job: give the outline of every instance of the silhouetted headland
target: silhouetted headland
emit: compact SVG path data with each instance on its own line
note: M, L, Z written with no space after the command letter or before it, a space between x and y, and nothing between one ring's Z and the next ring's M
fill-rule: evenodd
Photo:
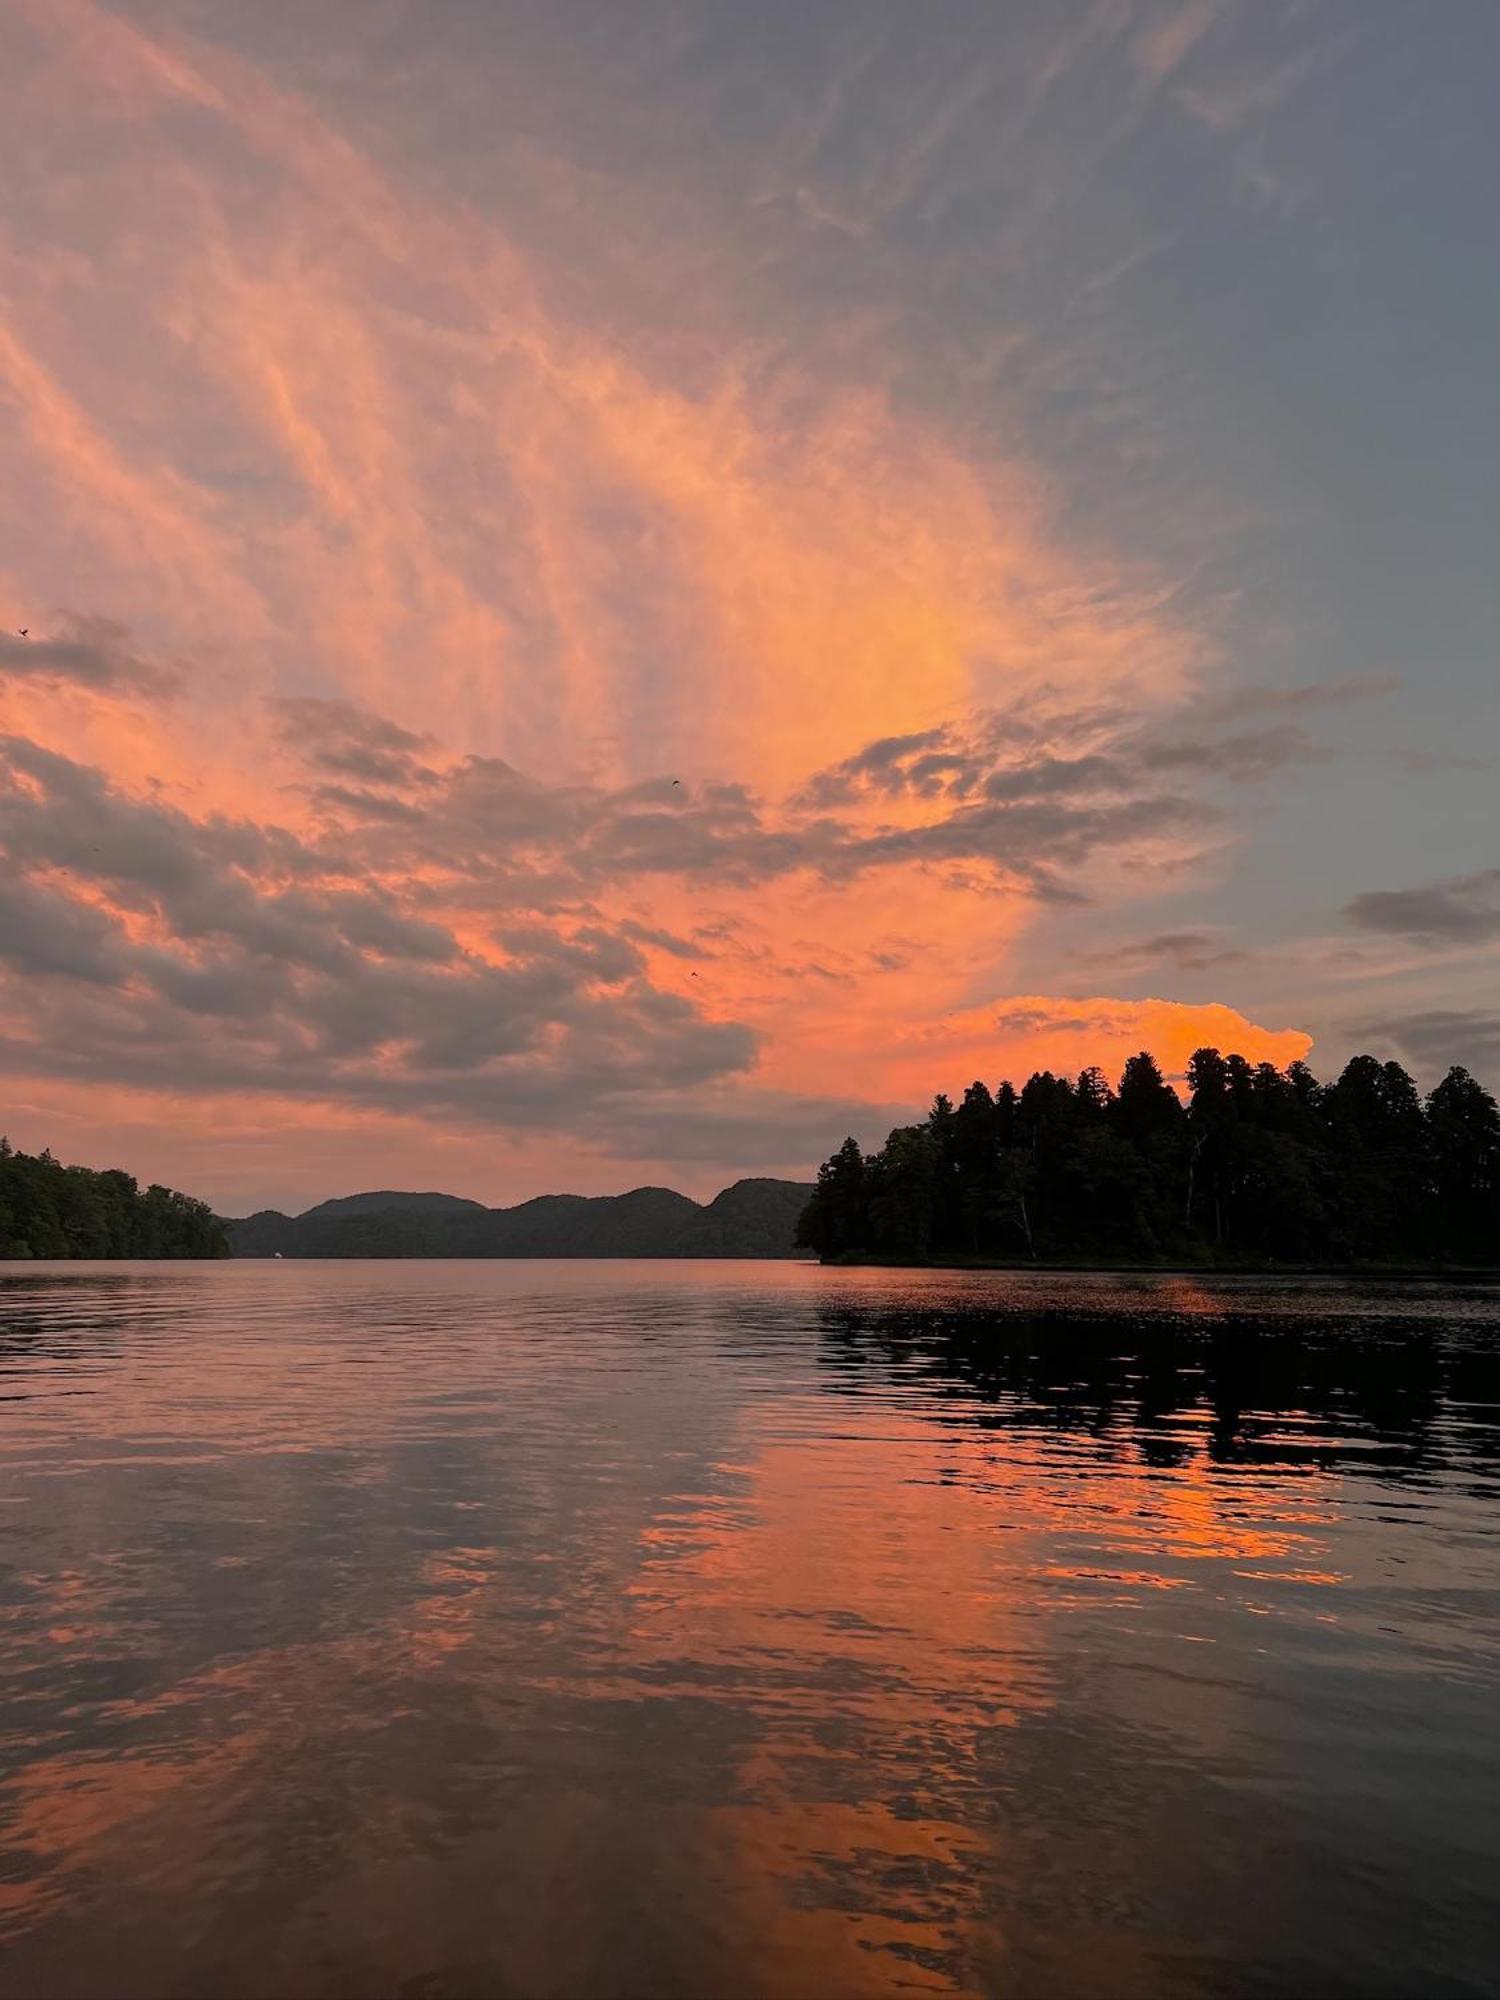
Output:
M35 1156L13 1149L8 1140L0 1137L0 1259L222 1258L231 1254L223 1225L204 1202L156 1184L142 1191L134 1177L118 1169L98 1171L60 1164L47 1149Z
M1425 1099L1400 1064L1358 1055L1326 1086L1300 1061L1285 1070L1202 1047L1189 1062L1185 1104L1147 1052L1132 1056L1113 1090L1097 1067L1070 1077L1038 1071L1020 1088L972 1083L958 1106L940 1094L923 1123L894 1129L879 1152L866 1156L852 1137L824 1164L796 1238L826 1262L1083 1267L1167 1266L1244 1269L1421 1271L1500 1265L1500 1115L1494 1098L1465 1070L1455 1066Z

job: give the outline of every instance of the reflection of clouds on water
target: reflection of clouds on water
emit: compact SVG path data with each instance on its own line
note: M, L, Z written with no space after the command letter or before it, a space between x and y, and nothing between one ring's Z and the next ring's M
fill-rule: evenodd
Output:
M1357 1941L1348 1976L1394 1966L1441 1905L1440 1971L1478 1961L1494 1757L1484 1703L1498 1643L1483 1601L1494 1550L1496 1295L1201 1285L1203 1312L1167 1283L756 1269L312 1265L131 1277L83 1271L0 1283L0 1363L11 1400L0 1449L0 1535L15 1555L0 1587L9 1883L0 1907L12 1991L139 1992L560 1992L1227 1991L1272 1924L1283 1963L1318 1984L1333 1920Z
M795 1396L750 1413L737 1445L745 1488L736 1508L707 1507L648 1538L629 1640L652 1685L711 1686L738 1712L745 1741L731 1796L708 1814L703 1836L720 1855L741 1909L751 1990L789 1990L815 1967L822 1991L882 1991L899 1980L914 1990L951 1991L982 1945L986 1888L994 1867L979 1739L1050 1699L1043 1651L1019 1642L1016 1612L986 1495L934 1477L935 1435L916 1415L876 1405L841 1413L834 1435L820 1434L820 1407Z

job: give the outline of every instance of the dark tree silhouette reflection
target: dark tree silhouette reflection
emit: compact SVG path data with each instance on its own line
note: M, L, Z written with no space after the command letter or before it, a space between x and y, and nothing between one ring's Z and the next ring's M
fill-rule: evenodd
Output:
M1441 1465L1493 1477L1500 1462L1500 1354L1480 1322L1466 1323L1464 1301L1493 1299L1481 1290L1411 1296L1408 1311L1363 1312L1357 1299L1305 1288L1270 1301L1221 1286L1209 1300L1196 1291L1186 1310L1179 1289L1163 1281L1154 1300L1146 1290L1127 1307L958 1305L888 1308L839 1302L821 1313L822 1360L845 1380L873 1370L892 1383L924 1384L942 1421L988 1429L1009 1427L1087 1433L1136 1452L1150 1465L1168 1469L1200 1454L1226 1469L1326 1472L1352 1465L1394 1480L1420 1480Z

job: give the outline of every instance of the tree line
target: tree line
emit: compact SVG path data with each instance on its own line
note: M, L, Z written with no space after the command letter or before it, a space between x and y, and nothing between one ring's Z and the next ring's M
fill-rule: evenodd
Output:
M852 1137L824 1164L799 1226L798 1243L828 1259L952 1260L1420 1265L1500 1264L1500 1115L1494 1098L1462 1067L1454 1067L1425 1099L1400 1064L1356 1055L1335 1082L1322 1084L1302 1061L1284 1070L1205 1046L1187 1064L1185 1103L1145 1051L1128 1059L1116 1089L1092 1066L1075 1078L1038 1071L1020 1088L972 1083L957 1106L940 1094L924 1122L895 1129L879 1152L866 1156Z
M218 1258L230 1254L222 1224L205 1203L157 1184L142 1191L134 1178L121 1170L97 1170L59 1164L48 1149L34 1156L13 1149L7 1139L0 1138L0 1258Z

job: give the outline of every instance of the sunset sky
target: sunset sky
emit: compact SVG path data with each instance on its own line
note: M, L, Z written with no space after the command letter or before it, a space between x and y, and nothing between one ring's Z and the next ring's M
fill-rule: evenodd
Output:
M662 1181L703 1196L743 1173L806 1175L850 1131L871 1146L939 1090L1154 1051L1170 1072L1203 1040L1330 1073L1357 1047L1403 1058L1426 1086L1457 1060L1500 1082L1500 595L1499 8L1490 0L933 0L590 0L114 0L0 0L0 950L4 1116L14 1143L184 1186L231 1213L375 1186L440 1187L493 1202Z

